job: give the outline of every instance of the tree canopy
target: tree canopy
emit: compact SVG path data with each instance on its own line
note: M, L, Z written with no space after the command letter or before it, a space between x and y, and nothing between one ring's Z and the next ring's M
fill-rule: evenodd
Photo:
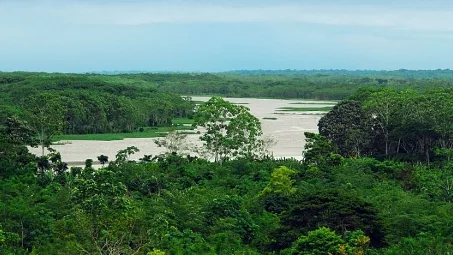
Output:
M240 157L246 157L250 158L256 156L260 152L263 145L263 140L259 138L262 134L260 121L252 115L247 107L230 103L219 97L214 97L205 103L200 105L196 112L195 118L196 124L206 129L200 138L205 144L205 148L213 154L215 161L223 161L229 159Z
M262 134L259 123L246 107L231 104L216 96L196 110L196 124L204 126L208 131L203 139L222 162L216 162L180 152L179 138L168 144L169 153L156 157L146 156L135 162L129 157L138 150L134 145L118 151L115 160L102 155L91 155L105 163L95 170L92 159L87 159L82 167L68 167L56 150L41 158L30 154L27 147L42 143L36 133L40 124L55 121L56 127L44 134L50 135L56 132L104 132L138 127L143 124L160 125L173 116L192 115L194 101L151 89L147 82L158 83L165 87L170 83L179 84L181 77L190 77L222 80L222 75L171 75L147 74L108 76L17 73L1 73L0 130L0 254L223 254L333 254L338 255L447 254L453 250L453 184L452 158L453 154L453 90L447 88L407 90L394 90L387 88L365 88L341 102L319 121L319 133L307 133L303 160L254 156ZM362 82L391 84L376 77ZM428 87L433 80L409 81ZM63 113L63 128L59 125L61 109ZM130 115L144 117L137 122ZM243 79L263 79L246 75ZM131 83L116 84L117 79ZM318 79L330 79L322 74ZM223 74L229 79L235 75Z

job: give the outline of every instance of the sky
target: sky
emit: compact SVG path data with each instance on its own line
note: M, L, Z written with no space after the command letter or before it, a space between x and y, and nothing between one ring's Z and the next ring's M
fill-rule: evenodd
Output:
M384 70L407 69L453 69L453 1L449 0L305 0L210 0L160 1L148 0L0 0L0 71L90 72L121 70L199 72L216 72L245 69L347 69L352 70L365 69Z

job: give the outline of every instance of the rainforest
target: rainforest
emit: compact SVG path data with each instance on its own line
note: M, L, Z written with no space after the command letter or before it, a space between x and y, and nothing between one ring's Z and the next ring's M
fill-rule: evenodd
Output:
M451 70L416 71L402 70L388 72L370 71L356 72L340 70L300 71L266 71L261 70L221 73L174 73L80 74L13 72L0 72L0 254L144 254L149 255L182 254L320 254L421 254L449 254L453 248L453 124L453 86ZM64 137L90 135L95 141L102 135L128 135L151 138L163 149L162 153L134 158L139 149L133 145L120 150L113 156L95 155L76 166L69 165L56 146ZM301 131L306 142L300 144L300 159L273 156L272 143L263 136L267 132L263 123L280 122L283 115L319 116L316 130ZM226 97L296 99L311 100L311 108L320 100L331 100L332 106L300 113L303 107L287 108L272 118L260 119L252 114L246 103L231 103ZM187 136L197 140L200 146L188 147ZM192 99L199 95L209 96L209 100L203 102ZM30 153L34 147L43 148L37 153ZM107 141L96 146L110 146Z

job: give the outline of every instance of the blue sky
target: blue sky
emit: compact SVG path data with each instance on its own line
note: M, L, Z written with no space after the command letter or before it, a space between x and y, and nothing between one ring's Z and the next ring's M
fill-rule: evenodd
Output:
M0 71L84 72L110 70L177 71L213 72L240 69L398 69L422 69L453 68L453 1L448 0L378 0L365 1L351 0L302 1L290 0L271 1L267 0L171 1L119 0L59 0L0 0Z

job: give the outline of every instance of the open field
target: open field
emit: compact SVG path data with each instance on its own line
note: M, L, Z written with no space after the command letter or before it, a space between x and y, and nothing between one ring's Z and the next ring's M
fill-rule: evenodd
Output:
M315 112L311 114L307 114L296 111L291 111L291 105L304 103L307 107L326 110L331 108L330 104L323 105L315 101L268 99L240 98L225 98L232 103L246 103L250 109L252 114L261 120L264 135L273 139L275 143L270 149L275 157L293 157L298 159L302 159L302 152L304 145L304 131L317 132L317 123L322 116L322 112ZM116 152L129 146L136 146L141 150L131 158L136 160L146 154L156 155L161 153L165 150L157 146L154 142L155 137L163 136L167 132L175 129L193 132L202 131L195 129L193 131L191 126L194 120L186 119L176 119L173 123L178 126L170 128L147 129L143 132L119 134L103 134L71 136L60 136L59 139L65 141L52 147L61 153L63 160L68 162L72 165L78 165L88 158L94 159L101 154L107 155L110 159L114 159ZM197 134L189 135L187 138L190 143L200 144ZM209 100L209 97L194 97L192 99L200 102ZM40 148L31 148L32 153L40 154ZM276 111L283 108L288 111L281 111L277 119L275 116Z
M192 125L195 121L193 119L183 118L175 118L177 119L173 119L172 122L175 125Z

